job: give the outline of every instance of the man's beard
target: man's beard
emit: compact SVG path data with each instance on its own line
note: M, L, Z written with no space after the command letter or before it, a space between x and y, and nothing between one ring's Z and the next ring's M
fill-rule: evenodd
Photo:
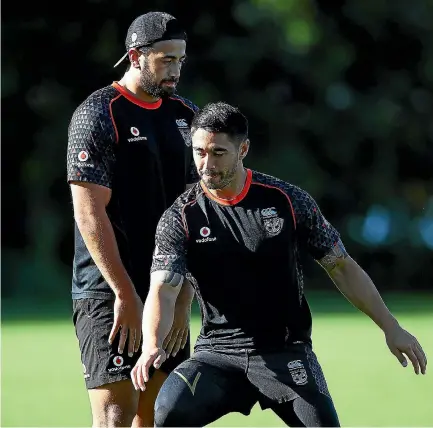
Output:
M212 176L219 176L220 180L217 182L213 182L209 180L203 180L205 184L208 189L217 190L221 190L228 186L234 180L237 170L238 162L236 162L231 169L223 171L224 172L215 173L211 170L200 171L199 174L201 178L207 173Z
M176 87L164 87L161 85L165 82L176 82L177 84L177 79L166 79L162 80L159 84L155 82L152 74L149 69L145 66L141 73L140 78L140 86L146 93L155 98L167 98L173 95L176 91Z

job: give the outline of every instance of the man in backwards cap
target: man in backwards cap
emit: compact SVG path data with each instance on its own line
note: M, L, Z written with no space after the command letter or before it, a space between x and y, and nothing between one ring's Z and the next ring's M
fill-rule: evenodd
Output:
M196 181L196 170L192 160L190 126L196 106L175 94L186 52L186 33L176 18L163 12L150 12L135 19L129 28L125 43L126 53L117 64L128 62L127 70L121 80L94 92L75 110L69 126L67 156L67 179L71 189L75 222L75 252L72 283L73 319L80 348L84 377L89 394L93 417L93 426L153 426L153 411L155 398L168 373L189 356L189 314L194 291L187 279L182 286L182 297L177 308L177 316L165 342L166 352L171 355L160 369L155 371L145 392L135 391L129 375L140 355L143 303L147 295L156 227L162 214L187 187ZM175 275L170 281L180 281Z

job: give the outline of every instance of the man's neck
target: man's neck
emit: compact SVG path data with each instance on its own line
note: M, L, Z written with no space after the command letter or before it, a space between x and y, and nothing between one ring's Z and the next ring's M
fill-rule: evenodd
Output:
M245 185L246 180L247 176L247 170L242 166L236 173L234 180L226 187L223 189L212 189L206 188L211 194L220 199L224 199L228 200L235 199L242 191Z
M134 76L131 76L127 71L123 77L118 83L138 99L147 103L154 103L158 101L158 99L150 95L142 89Z

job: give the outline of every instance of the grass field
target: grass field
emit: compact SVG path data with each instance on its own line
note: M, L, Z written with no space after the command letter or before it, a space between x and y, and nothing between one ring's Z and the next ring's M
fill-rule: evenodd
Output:
M433 426L433 375L432 371L425 376L416 376L410 367L403 369L387 349L382 333L368 318L358 313L340 296L315 295L310 299L314 318L313 338L315 351L324 370L342 425L347 426ZM73 326L62 308L54 310L35 306L23 313L10 302L2 301L2 403L1 426L91 426L91 420L78 349ZM410 299L396 296L389 300L389 305L404 327L416 335L429 356L433 357L433 295ZM271 411L262 412L257 405L249 417L233 413L217 421L213 426L285 426ZM199 320L195 316L192 326L194 335L198 334Z

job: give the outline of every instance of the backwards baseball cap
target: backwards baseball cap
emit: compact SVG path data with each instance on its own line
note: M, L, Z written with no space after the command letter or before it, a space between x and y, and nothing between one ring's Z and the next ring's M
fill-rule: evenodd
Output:
M187 37L186 33L177 19L169 14L162 12L150 12L136 18L129 27L125 42L126 53L122 57L114 66L115 67L119 65L128 55L129 49L138 47L149 46L159 41L166 40L178 39L187 41Z

